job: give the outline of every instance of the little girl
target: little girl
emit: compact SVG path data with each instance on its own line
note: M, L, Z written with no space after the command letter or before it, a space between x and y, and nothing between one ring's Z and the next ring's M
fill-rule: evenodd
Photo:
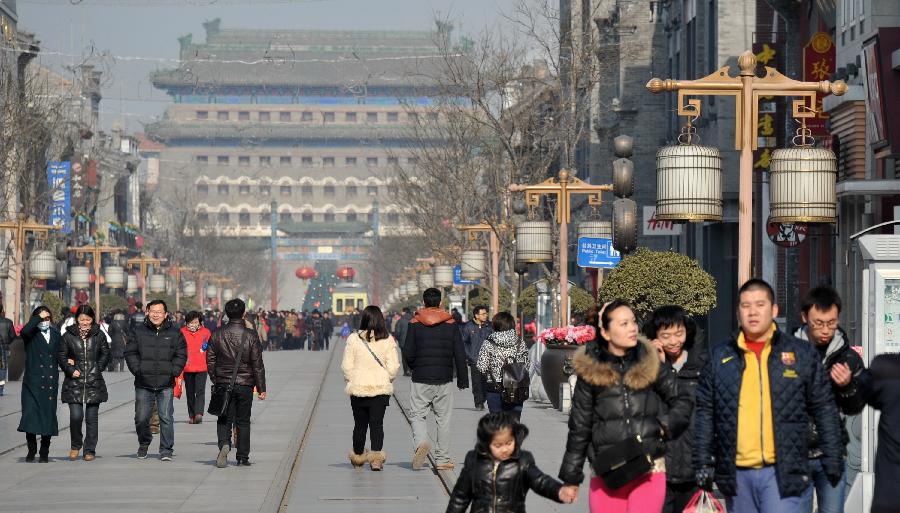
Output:
M495 412L481 417L477 431L476 449L467 453L464 467L454 487L446 513L465 513L471 503L471 513L484 513L498 511L514 513L525 513L525 499L529 488L549 499L564 503L573 503L577 497L577 489L563 485L538 469L531 453L521 449L521 445L528 433L527 427L520 423L508 412Z

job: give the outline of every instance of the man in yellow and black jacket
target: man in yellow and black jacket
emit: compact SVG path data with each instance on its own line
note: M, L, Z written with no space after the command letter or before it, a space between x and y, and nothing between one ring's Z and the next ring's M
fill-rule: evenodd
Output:
M814 348L809 344L778 330L774 320L778 312L772 288L765 281L754 279L744 284L739 291L738 317L740 326L737 336L713 346L696 390L693 462L699 487L710 489L714 480L725 497L729 513L792 513L798 510L801 495L810 485L808 454L808 423L813 420L819 430L823 469L830 482L835 483L842 477L843 461L840 423L829 380Z

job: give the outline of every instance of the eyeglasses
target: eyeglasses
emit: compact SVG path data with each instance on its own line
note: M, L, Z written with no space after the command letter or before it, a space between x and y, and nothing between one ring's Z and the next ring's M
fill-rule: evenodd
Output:
M810 324L813 328L817 329L821 329L825 328L834 329L838 326L838 320L835 319L827 322L817 321L811 322Z

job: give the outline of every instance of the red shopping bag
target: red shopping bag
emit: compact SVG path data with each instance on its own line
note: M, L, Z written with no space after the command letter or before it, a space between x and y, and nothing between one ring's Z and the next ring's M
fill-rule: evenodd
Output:
M683 513L725 513L725 509L721 503L709 492L702 490L698 490L689 502L683 511Z
M183 387L183 373L177 377L175 381L174 394L175 397L180 399L182 395Z

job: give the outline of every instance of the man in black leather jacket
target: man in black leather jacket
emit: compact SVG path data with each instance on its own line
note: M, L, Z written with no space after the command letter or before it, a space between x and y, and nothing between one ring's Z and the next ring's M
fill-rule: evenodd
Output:
M206 354L208 373L214 386L229 386L233 374L235 379L228 401L229 405L227 415L218 416L217 431L219 452L216 463L218 468L224 468L227 463L227 456L231 448L232 427L237 428L237 465L250 466L249 458L250 444L250 423L254 386L260 400L266 400L266 389L265 370L262 353L262 346L256 331L247 327L244 322L245 304L241 299L232 299L225 304L225 312L230 322L212 334ZM237 364L237 374L233 373Z
M14 330L13 323L10 319L5 318L2 304L0 304L0 396L4 396L4 390L8 369L8 363L9 347L16 335Z
M160 460L171 461L174 443L173 394L176 377L180 375L187 361L187 350L185 338L169 319L166 303L160 299L148 303L146 318L143 323L135 326L129 337L125 351L125 357L128 368L135 377L135 425L139 443L137 457L141 459L147 458L149 446L153 438L150 428L150 420L153 402L157 404L160 420Z

